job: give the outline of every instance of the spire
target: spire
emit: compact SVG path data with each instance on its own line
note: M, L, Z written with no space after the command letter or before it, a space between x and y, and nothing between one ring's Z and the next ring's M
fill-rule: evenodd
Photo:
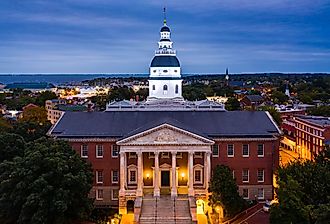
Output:
M163 20L164 24L165 25L166 25L166 21L167 23L166 18L166 8L165 6L163 10L164 18L164 22Z

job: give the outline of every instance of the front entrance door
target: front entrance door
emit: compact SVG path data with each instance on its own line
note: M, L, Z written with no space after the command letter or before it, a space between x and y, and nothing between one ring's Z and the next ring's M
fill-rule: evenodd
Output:
M161 171L161 187L170 187L170 171Z

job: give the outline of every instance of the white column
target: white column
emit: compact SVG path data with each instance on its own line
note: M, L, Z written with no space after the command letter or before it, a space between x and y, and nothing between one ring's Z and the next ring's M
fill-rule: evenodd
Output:
M204 175L205 179L204 177L205 187L206 191L208 191L209 184L210 180L211 170L211 152L205 152L204 159Z
M155 159L154 176L154 195L155 197L159 197L160 196L159 179L159 152L155 152Z
M125 195L126 176L125 174L126 174L125 170L126 168L125 163L126 157L126 153L122 151L120 151L120 191L120 195Z
M193 165L194 153L193 151L189 151L188 154L188 175L189 179L188 184L188 196L194 196L193 180L194 176L193 171Z
M137 196L142 196L143 194L143 156L142 152L137 152L138 160L138 165L137 163L138 169L138 179L137 192Z
M176 177L176 153L178 152L172 152L172 182L171 195L172 197L176 197L177 195Z

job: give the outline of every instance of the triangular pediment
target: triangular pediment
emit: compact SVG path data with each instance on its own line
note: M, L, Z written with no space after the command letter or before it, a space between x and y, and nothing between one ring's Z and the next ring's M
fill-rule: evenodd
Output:
M188 131L179 128L172 125L166 124L161 125L142 132L125 138L117 142L118 145L211 145L215 143L212 140Z

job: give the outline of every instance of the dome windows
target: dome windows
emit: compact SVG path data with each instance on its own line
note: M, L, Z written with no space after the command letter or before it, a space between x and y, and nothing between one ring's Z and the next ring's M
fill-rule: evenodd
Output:
M167 73L169 71L167 70L163 70L164 73Z
M175 87L175 94L178 94L179 90L179 86L177 84Z
M155 90L155 85L152 85L152 90Z
M169 86L165 85L163 87L163 95L167 95L168 87Z

